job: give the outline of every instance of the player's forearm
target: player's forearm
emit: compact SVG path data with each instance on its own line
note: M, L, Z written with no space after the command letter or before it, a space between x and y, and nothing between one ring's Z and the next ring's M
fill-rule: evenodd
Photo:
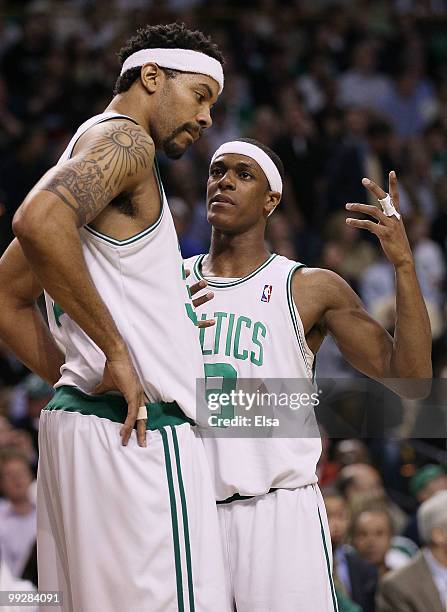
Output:
M84 259L78 229L68 223L61 228L57 220L48 219L38 229L34 223L28 224L24 222L14 224L14 230L31 267L43 286L51 296L61 307L86 333L104 353L108 357L125 353L127 349L110 313L94 285ZM62 235L63 239L53 240L56 235Z
M64 355L55 342L36 304L20 305L9 299L4 299L0 295L0 337L4 343L29 369L48 382L53 386L60 376L60 368L64 362Z
M393 348L390 364L390 376L398 378L425 379L431 379L432 375L431 352L431 346L432 340L430 323L427 311L422 295L413 262L402 265L396 268L396 317Z

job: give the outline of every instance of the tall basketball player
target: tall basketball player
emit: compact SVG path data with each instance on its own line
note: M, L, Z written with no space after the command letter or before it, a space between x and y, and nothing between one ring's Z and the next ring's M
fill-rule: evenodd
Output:
M38 182L14 216L14 230L17 237L0 262L0 286L10 289L1 293L2 311L0 326L3 340L31 369L56 385L55 397L42 413L39 432L40 456L38 487L38 558L40 590L62 590L63 610L74 612L157 612L226 610L222 562L217 517L203 446L191 427L196 415L196 380L204 374L198 334L174 226L154 158L156 148L176 160L211 125L210 110L223 87L222 57L216 46L201 33L173 24L143 28L121 51L122 68L113 99L104 112L86 121L78 130L56 166ZM44 287L52 331L63 353L52 338L32 301Z
M365 310L358 297L343 279L328 270L307 268L302 264L268 252L264 237L267 219L281 200L283 164L272 151L256 141L242 139L222 145L213 156L210 167L207 194L207 216L213 228L210 253L186 260L185 265L193 270L192 283L205 278L214 292L214 300L197 309L202 318L215 317L216 325L200 332L207 378L218 378L223 389L239 392L250 378L265 389L270 380L302 379L311 385L315 356L326 334L331 334L347 360L367 376L380 380L401 394L425 393L431 377L431 335L429 321L416 276L413 259L399 212L386 200L388 215L372 205L350 204L348 209L368 215L375 220L346 219L351 226L369 230L377 236L386 255L395 267L397 297L394 339ZM226 560L229 601L240 612L267 610L274 612L310 611L329 612L337 609L331 574L331 547L324 505L317 484L316 468L321 450L320 440L308 425L316 422L308 401L296 411L296 419L307 427L294 432L295 437L275 437L255 435L248 411L244 437L231 437L231 419L222 420L226 432L212 436L204 430L204 442L213 477ZM390 173L391 200L398 209L399 198L395 173ZM386 194L373 182L364 180L364 185L377 197L383 199ZM273 408L273 416L285 417L290 408ZM423 379L407 390L402 378Z

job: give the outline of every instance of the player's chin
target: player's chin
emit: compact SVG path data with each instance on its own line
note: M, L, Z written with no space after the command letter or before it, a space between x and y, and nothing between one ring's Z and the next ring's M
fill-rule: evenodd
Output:
M186 143L182 143L174 141L171 141L164 146L164 151L167 157L174 160L181 158L186 151L190 144Z
M229 211L216 211L212 209L208 209L207 218L210 225L214 228L218 230L229 232L234 231L235 227L235 216Z

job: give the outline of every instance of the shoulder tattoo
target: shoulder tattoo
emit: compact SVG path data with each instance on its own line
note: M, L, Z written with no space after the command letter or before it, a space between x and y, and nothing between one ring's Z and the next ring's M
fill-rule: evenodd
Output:
M82 160L69 162L56 171L41 189L55 193L62 202L75 212L79 227L90 221L113 199L120 193L120 189L124 179L137 175L140 170L148 168L150 164L154 146L147 135L140 130L125 123L121 123L109 126L91 145L87 154Z

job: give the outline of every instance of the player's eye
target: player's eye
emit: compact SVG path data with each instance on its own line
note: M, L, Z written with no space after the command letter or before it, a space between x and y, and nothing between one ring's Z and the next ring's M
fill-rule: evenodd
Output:
M196 92L196 96L198 101L200 104L204 102L205 98L205 96L201 93L200 92Z
M245 179L249 178L252 178L252 175L249 173L245 171L243 171L238 175L242 176L240 177Z
M217 176L221 175L222 171L219 167L214 167L210 169L210 176L214 177Z

